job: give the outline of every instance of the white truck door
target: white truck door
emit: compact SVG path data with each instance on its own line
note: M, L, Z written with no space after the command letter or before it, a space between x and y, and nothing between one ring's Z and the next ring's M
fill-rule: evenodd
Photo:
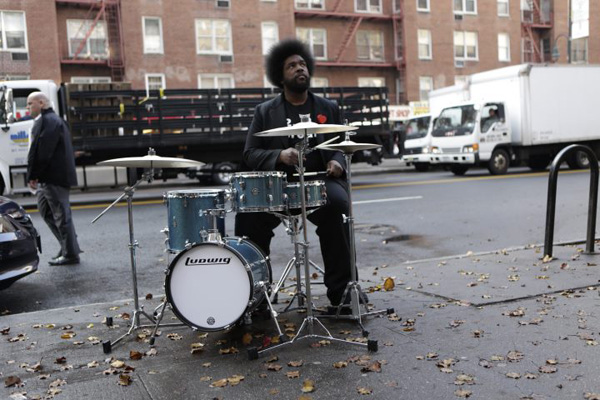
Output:
M510 143L511 137L509 124L507 123L506 110L503 103L499 102L490 102L485 104L481 107L479 124L480 138L480 158L483 162L489 160L493 151L498 144Z

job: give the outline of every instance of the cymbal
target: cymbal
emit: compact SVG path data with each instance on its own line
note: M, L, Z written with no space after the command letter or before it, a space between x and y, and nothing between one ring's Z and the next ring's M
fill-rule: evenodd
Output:
M112 159L99 162L98 165L114 166L121 167L148 168L178 168L197 167L203 165L204 163L189 159L170 157L162 157L155 155L145 155L147 156L133 157L129 157Z
M359 129L355 126L351 126L332 124L320 124L312 122L301 122L294 125L271 129L260 132L254 134L254 136L265 137L290 136L302 136L305 134L322 134L344 132Z
M346 140L339 143L333 144L329 144L319 145L315 146L316 149L336 151L340 151L344 153L350 154L360 150L366 150L379 148L383 146L378 144L364 143L357 143L350 140Z

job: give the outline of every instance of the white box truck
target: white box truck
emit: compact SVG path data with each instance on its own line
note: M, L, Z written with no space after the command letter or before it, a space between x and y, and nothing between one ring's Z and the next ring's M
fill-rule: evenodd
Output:
M492 174L506 174L509 165L525 164L535 170L545 169L558 152L568 145L576 143L590 146L596 154L600 154L600 120L595 99L600 91L600 65L563 65L523 64L479 73L469 76L466 85L469 100L444 107L441 111L432 129L432 163L447 165L455 175L463 175L471 166L486 166ZM581 151L567 161L571 168L586 168L588 160Z
M428 170L431 162L431 153L432 131L433 123L443 108L458 103L462 102L468 99L468 91L464 84L458 84L438 90L429 93L429 106L430 114L415 116L409 119L405 122L407 135L404 144L404 153L402 159L409 163L413 164L417 171L424 172Z

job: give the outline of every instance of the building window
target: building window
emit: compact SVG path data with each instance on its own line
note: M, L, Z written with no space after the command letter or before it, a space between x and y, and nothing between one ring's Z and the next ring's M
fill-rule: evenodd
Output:
M380 31L357 31L356 35L357 57L359 60L380 61L384 61L383 33Z
M326 30L322 29L304 28L296 28L296 35L299 39L307 44L311 49L313 54L316 59L327 59L327 37Z
M429 0L417 0L417 11L422 12L428 12L430 11L430 7Z
M383 77L359 77L358 80L358 86L361 87L385 87L385 78Z
M145 83L147 95L149 95L149 91L156 90L165 89L165 75L163 74L146 74L145 77Z
M476 0L454 0L454 13L457 14L477 14L477 9Z
M155 17L143 17L143 36L144 54L162 54L163 50L162 27L161 18Z
M270 22L262 22L261 26L262 44L262 49L263 55L267 55L272 46L276 44L279 41L278 26L277 22L273 22L269 21Z
M582 64L588 62L588 37L583 37L585 38L573 39L571 42L571 55L570 59L571 63Z
M312 88L329 87L329 82L328 78L318 77L311 77L311 86Z
M229 55L233 54L232 49L232 43L231 26L229 20L211 19L196 19L196 29L197 54L224 54Z
M431 32L428 30L418 30L418 51L419 59L428 60L432 59L432 43Z
M454 31L454 51L456 60L478 60L478 36L476 32Z
M4 11L0 12L1 24L1 35L0 39L1 41L0 50L5 50L15 52L27 52L27 41L25 17L25 12L14 12Z
M295 0L295 8L298 9L324 9L324 0Z
M227 89L234 88L234 79L232 74L198 74L198 85L199 89Z
M382 7L381 0L355 0L355 11L357 12L378 13L382 13Z
M104 59L108 58L107 33L104 21L97 21L95 25L93 20L67 20L68 49L70 57Z
M419 86L420 100L423 101L428 101L429 97L429 92L434 89L433 88L433 78L428 76L423 76L419 77Z
M108 76L75 76L71 77L70 82L76 84L91 84L110 83L112 82L112 78Z
M504 33L498 33L498 60L502 62L510 62L510 39L508 34Z
M497 5L497 10L498 16L509 16L509 0L498 0Z

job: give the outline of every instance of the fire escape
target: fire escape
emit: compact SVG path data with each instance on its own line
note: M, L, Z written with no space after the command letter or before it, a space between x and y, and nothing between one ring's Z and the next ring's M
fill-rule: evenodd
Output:
M522 18L523 58L523 62L532 63L539 63L548 61L546 55L549 51L549 48L543 49L541 45L541 39L546 38L553 27L552 20L552 14L550 0L527 0L523 3L521 20Z
M350 3L343 0L336 0L332 8L328 10L308 9L295 9L294 14L296 19L336 20L345 22L345 30L336 48L329 50L328 60L316 60L316 65L323 67L356 68L364 67L371 68L395 68L398 73L400 97L397 102L406 102L406 94L404 89L405 73L405 66L403 25L402 1L395 1L396 5L393 14L352 12L339 11L343 3ZM393 39L385 38L384 43L394 43L394 61L385 60L385 48L381 59L367 60L349 60L345 56L363 21L372 21L392 24L393 30Z
M110 69L112 81L122 81L124 77L124 52L122 36L121 13L121 4L120 0L56 0L57 5L81 7L87 7L88 11L86 15L83 19L84 23L79 27L76 36L79 42L77 46L71 48L71 52L61 52L61 64L70 64L105 65ZM88 41L101 21L104 25L105 29L105 36L106 56L84 52L88 46ZM67 37L68 41L73 38Z

